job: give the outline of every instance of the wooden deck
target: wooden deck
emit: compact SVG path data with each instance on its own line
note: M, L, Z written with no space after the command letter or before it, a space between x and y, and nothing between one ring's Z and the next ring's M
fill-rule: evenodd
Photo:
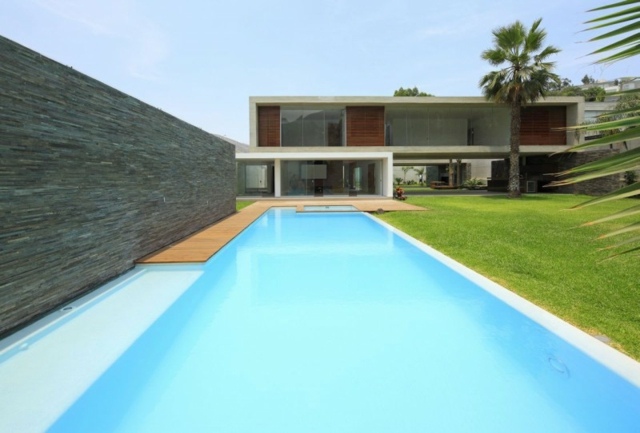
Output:
M364 212L375 212L381 209L385 211L425 211L425 208L411 205L401 201L389 199L357 199L349 200L345 199L327 200L286 200L272 199L258 201L236 213L188 237L140 259L135 263L144 264L192 263L200 263L205 262L224 246L258 218L271 207L294 207L299 211L303 211L305 205L321 206L342 205L351 205Z

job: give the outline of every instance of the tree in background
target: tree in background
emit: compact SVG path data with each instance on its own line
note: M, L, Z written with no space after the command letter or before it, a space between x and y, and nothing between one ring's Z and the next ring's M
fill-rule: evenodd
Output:
M588 12L616 9L615 11L587 22L592 25L589 30L615 27L589 41L597 41L621 38L591 53L591 55L606 55L596 63L609 63L634 58L640 54L640 18L638 0L626 0L593 9ZM595 124L576 128L582 130L599 132L603 134L602 138L594 140L572 147L568 152L581 152L591 148L640 138L640 106L637 102L640 97L640 89L621 92L623 96L619 102L618 109L601 117L600 122ZM603 158L563 172L558 176L571 176L570 178L554 182L553 186L567 185L615 174L640 171L640 147L632 150ZM627 234L632 234L608 248L617 248L627 245L626 249L612 256L639 251L640 235L636 234L640 228L640 220L612 232L604 234L599 238L607 238ZM634 182L606 195L598 197L581 204L577 208L640 195L640 184L634 177ZM638 218L640 214L640 205L635 204L622 211L585 224L590 225L626 217Z
M585 101L590 102L600 102L604 101L606 94L605 88L599 86L595 86L587 89L583 90L583 94Z
M614 107L612 112L603 114L598 117L598 123L609 122L631 118L637 115L640 110L640 92L629 92L631 93L622 94L619 98ZM622 132L621 128L617 128L609 130L602 131L602 135L610 136Z
M485 97L489 100L510 105L511 111L510 146L510 163L508 189L510 197L514 198L521 197L519 172L520 146L521 108L528 102L533 102L544 96L551 83L559 83L560 79L557 75L551 72L555 64L547 59L552 55L558 53L559 49L551 45L543 48L546 32L540 27L541 19L537 19L528 31L520 21L510 25L493 30L493 37L494 47L483 52L481 57L493 66L502 68L491 72L482 77L479 83Z
M426 179L424 179L425 169L426 168L422 167L417 169L413 167L413 171L419 176L419 184L423 184L422 183L424 180L426 183Z
M398 88L400 89L395 90L393 96L406 96L417 97L415 96L423 97L434 96L434 95L423 92L422 92L416 87L404 89L403 87Z
M594 86L587 89L584 89L578 86L573 85L571 81L567 78L562 78L559 83L551 83L547 93L548 96L583 96L587 102L592 102L596 101L599 102L604 101L606 94L605 89L599 86Z
M594 84L596 82L595 79L587 74L585 74L581 81L584 85L590 84Z
M404 166L401 168L404 174L404 182L406 185L406 176L408 172L409 171L415 169L411 166Z
M549 94L551 94L551 92L558 92L562 90L570 87L574 87L570 79L566 78L560 78L558 82L550 82L548 90L549 90Z

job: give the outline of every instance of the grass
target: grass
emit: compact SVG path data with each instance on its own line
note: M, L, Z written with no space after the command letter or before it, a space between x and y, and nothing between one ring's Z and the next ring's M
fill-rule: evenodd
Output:
M240 200L236 201L236 210L239 211L244 208L250 205L250 204L254 203L254 201L246 200Z
M588 227L577 227L583 223L629 206L626 202L609 203L577 211L566 211L572 206L587 199L583 196L553 195L528 195L517 201L502 196L482 197L409 197L408 203L429 208L430 212L391 212L378 216L382 219L547 310L593 335L603 334L610 338L614 347L640 361L640 289L637 256L627 255L611 260L604 260L610 253L598 250L611 240L596 241L598 235L614 228L624 225L625 221Z
M418 194L436 191L432 189L425 185L400 185L400 187L404 189L407 193L407 194L411 193L412 194Z

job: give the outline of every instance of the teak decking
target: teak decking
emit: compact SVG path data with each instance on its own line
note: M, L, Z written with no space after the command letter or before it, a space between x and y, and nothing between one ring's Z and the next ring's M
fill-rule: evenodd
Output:
M374 212L380 209L387 211L423 211L427 209L391 199L358 199L354 200L270 200L258 201L236 213L199 231L188 237L140 259L135 263L144 264L192 263L201 263L206 261L271 207L296 207L297 211L302 211L305 205L321 206L342 205L351 205L364 212Z

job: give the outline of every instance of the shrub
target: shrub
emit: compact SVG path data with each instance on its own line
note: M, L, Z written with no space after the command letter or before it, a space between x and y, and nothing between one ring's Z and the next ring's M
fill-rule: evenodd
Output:
M631 185L637 181L637 176L635 172L633 171L625 171L624 174L624 180L626 185Z
M476 178L472 178L465 181L462 186L464 188L472 189L482 187L484 186L484 182L480 179Z

